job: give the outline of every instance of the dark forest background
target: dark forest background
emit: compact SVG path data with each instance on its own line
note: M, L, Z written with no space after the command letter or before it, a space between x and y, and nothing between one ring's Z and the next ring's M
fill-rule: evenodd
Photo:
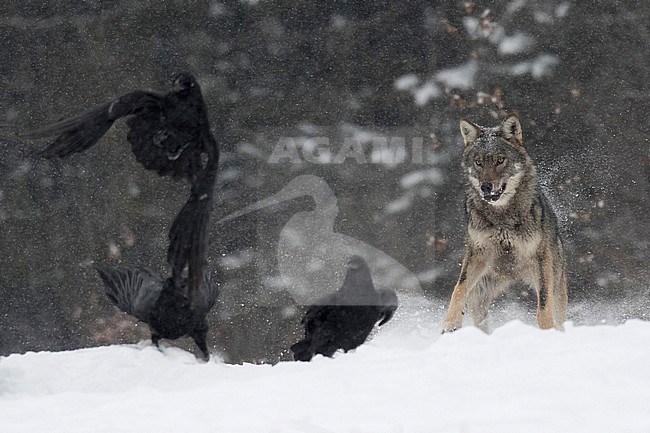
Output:
M566 234L570 274L570 304L593 299L618 308L620 319L649 317L648 235L649 226L650 3L643 1L357 1L154 1L4 0L0 6L0 116L7 124L0 147L0 355L31 350L61 350L149 338L147 330L117 311L102 294L93 263L142 264L164 271L168 226L188 195L187 185L144 172L130 153L123 125L118 125L93 149L60 162L34 159L29 153L43 144L11 140L11 131L28 129L82 111L136 88L168 89L174 72L191 70L200 82L223 153L214 221L272 194L302 173L323 177L337 195L339 212L334 229L381 249L420 276L424 296L446 302L452 290L462 255L464 224L458 119L465 116L483 125L492 125L513 110L522 118L525 144L542 172L542 183L557 211ZM209 261L214 277L222 283L222 296L212 314L210 342L230 362L278 362L297 336L300 307L279 290L269 297L263 283L265 270L274 267L276 246L273 241L291 215L317 205L307 195L213 229ZM433 156L423 164L360 164L350 158L341 164L268 162L280 135L307 138L326 134L334 144L366 134L425 138L425 150Z

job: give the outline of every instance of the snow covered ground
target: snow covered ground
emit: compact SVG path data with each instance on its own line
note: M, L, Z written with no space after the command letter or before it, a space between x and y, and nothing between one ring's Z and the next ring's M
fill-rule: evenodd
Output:
M452 334L439 335L439 311L433 321L403 314L379 330L372 340L352 353L338 355L333 359L318 357L310 363L283 362L277 365L227 365L215 358L208 363L199 362L193 355L171 346L158 350L146 342L55 353L30 353L0 358L0 431L4 433L25 432L145 432L239 432L380 433L455 432L462 433L535 432L602 433L650 432L650 322L631 320L622 324L578 326L567 322L566 332L542 331L522 321L505 321L488 336L470 325Z

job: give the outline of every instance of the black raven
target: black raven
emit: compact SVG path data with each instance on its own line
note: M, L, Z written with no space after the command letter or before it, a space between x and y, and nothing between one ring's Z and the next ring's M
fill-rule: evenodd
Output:
M124 117L130 117L127 121L128 130L127 138L137 159L146 169L155 171L162 176L182 177L192 181L201 168L201 152L207 152L211 140L210 126L207 116L207 111L200 88L195 78L190 73L181 73L174 78L172 91L165 93L141 90L132 91L82 114L19 135L29 139L56 138L39 154L45 158L66 157L77 152L81 152L95 145L117 120Z
M175 219L169 233L168 261L172 268L172 276L176 285L180 284L185 267L189 267L188 280L190 302L201 283L206 266L207 229L212 209L213 192L219 160L219 148L210 130L206 107L198 82L190 73L181 73L174 78L172 91L166 93L138 90L128 93L78 116L60 121L20 135L29 139L55 138L40 154L45 158L66 157L77 152L81 152L96 144L118 119L128 116L127 125L129 129L127 139L136 158L146 169L156 171L159 175L187 179L191 184L190 198ZM202 159L203 153L207 156L205 164Z
M172 277L164 279L157 273L145 267L135 268L120 266L110 267L96 267L99 274L105 285L105 293L118 308L127 313L148 324L152 335L152 342L157 346L160 338L173 339L188 336L193 339L203 354L204 360L209 360L206 339L208 328L206 317L218 297L218 288L206 274L195 295L193 304L188 297L186 289L187 284L178 287Z
M305 330L305 337L290 348L294 355L294 360L309 361L316 353L331 357L338 349L342 349L346 352L363 344L377 322L381 325L390 320L397 307L397 296L393 290L375 290L367 263L360 256L352 256L347 263L347 274L341 288L336 292L323 297L310 306L302 320Z

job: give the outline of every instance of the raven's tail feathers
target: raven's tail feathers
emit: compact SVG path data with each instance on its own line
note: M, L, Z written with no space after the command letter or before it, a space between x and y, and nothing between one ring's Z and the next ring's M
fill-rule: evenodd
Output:
M379 293L381 303L379 311L379 321L378 325L381 326L389 321L393 316L398 307L398 299L396 293L392 290L387 289L378 290L378 295Z

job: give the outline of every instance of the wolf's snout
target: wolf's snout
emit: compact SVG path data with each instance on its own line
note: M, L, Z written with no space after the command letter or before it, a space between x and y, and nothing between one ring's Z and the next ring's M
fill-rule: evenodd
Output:
M483 199L490 203L496 202L501 196L504 191L505 186L497 188L496 189L494 184L490 182L482 182L480 185L480 189L483 195Z
M481 182L480 188L483 193L483 194L488 195L491 193L492 189L492 184L488 182L483 182L482 184Z

